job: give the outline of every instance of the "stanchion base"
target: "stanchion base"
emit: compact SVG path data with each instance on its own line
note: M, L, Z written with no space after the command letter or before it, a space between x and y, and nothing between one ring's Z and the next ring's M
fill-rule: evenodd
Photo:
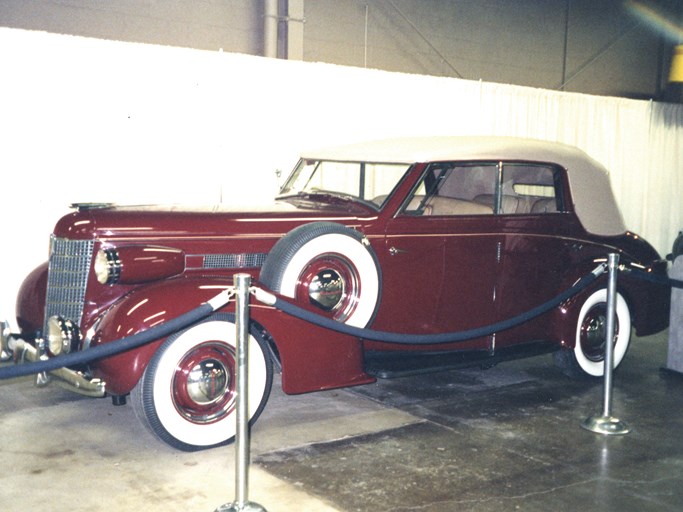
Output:
M591 416L582 422L581 427L592 432L608 435L623 435L629 433L630 429L627 424L617 418L609 416Z
M242 505L235 502L226 504L219 507L215 512L267 512L265 508L258 504L252 502L248 502Z

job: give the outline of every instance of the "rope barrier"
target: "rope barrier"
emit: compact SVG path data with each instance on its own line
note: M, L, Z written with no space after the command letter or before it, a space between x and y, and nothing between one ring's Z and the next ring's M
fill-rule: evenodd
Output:
M591 272L577 281L573 286L545 303L515 317L490 325L459 332L421 335L396 333L370 330L347 325L309 311L261 289L255 288L254 293L256 299L295 317L319 326L364 339L399 344L439 344L459 342L488 335L509 329L549 311L586 288L605 272L607 266L603 262ZM61 368L79 365L98 359L109 357L141 346L180 330L206 317L227 303L234 292L233 290L226 290L202 305L176 318L142 332L89 349L31 363L0 368L0 380L51 371Z
M0 368L0 380L51 371L64 367L80 365L94 360L112 356L141 346L167 336L192 324L206 317L227 303L234 292L230 290L225 290L213 298L190 311L147 330L93 348L23 365L16 365Z
M670 286L676 288L683 288L683 280L674 279L672 278L654 275L650 273L643 271L635 269L621 269L625 272L630 275L639 279L647 281L666 286Z
M577 294L596 280L606 269L605 264L601 264L590 273L583 277L567 290L545 303L517 316L491 325L454 333L426 334L406 334L378 331L351 326L306 310L270 293L257 289L253 292L257 299L295 317L321 327L368 340L399 344L440 344L458 342L489 335L495 332L503 331L521 324L554 308L569 298Z

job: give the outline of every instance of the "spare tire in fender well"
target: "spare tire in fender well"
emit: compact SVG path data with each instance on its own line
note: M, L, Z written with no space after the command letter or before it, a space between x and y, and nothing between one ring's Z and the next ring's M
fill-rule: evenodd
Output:
M272 290L290 298L301 300L304 296L324 314L351 325L365 327L372 321L378 308L381 292L381 273L376 256L363 234L347 226L331 222L314 222L297 227L288 233L276 243L268 255L261 270L259 281Z

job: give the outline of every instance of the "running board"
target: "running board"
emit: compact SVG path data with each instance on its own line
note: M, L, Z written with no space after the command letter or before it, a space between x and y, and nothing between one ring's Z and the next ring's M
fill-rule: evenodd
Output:
M478 366L486 368L494 366L500 362L551 353L558 350L558 346L547 342L534 342L498 349L494 355L485 350L477 351L450 351L430 352L408 351L365 351L365 371L372 376L383 379L389 379L436 372L447 371L469 367Z

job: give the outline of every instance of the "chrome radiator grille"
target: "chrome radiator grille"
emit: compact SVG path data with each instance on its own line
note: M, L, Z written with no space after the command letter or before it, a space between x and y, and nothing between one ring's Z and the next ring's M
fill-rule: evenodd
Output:
M47 319L54 315L60 315L65 318L73 321L80 326L84 303L87 282L93 253L94 241L90 240L70 240L62 238L53 237L51 238L44 328L45 332Z

